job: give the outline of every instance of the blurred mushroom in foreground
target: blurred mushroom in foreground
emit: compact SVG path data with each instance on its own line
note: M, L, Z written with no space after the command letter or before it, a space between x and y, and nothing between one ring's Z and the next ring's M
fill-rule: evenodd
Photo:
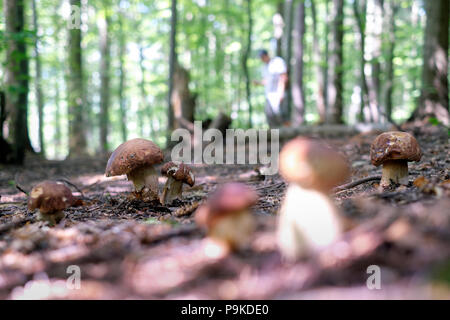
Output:
M160 164L163 160L163 154L161 150L156 144L151 141L139 138L136 138L123 143L117 147L110 157L107 164L105 175L108 177L126 174L128 179L132 181L137 195L145 201L159 200L158 189L158 175L153 165Z
M209 238L223 245L230 250L238 250L244 248L249 244L250 238L255 228L255 221L250 212L250 207L256 203L258 198L255 192L245 185L238 183L227 183L211 195L206 203L201 206L196 212L195 218L198 225L204 227L207 231Z
M163 205L172 203L174 200L182 197L182 191L183 183L185 183L192 187L195 182L195 178L190 168L186 165L182 163L178 164L171 162L167 162L161 169L161 173L168 177L163 189L161 197L161 202Z
M47 181L43 181L32 188L28 201L28 209L31 210L39 209L37 217L40 220L47 221L52 226L54 225L63 219L65 214L61 211L71 206L75 201L75 200L70 189L61 182Z
M420 147L415 138L410 134L406 132L394 131L383 133L376 137L371 146L370 154L372 164L378 167L378 166L383 165L382 172L382 178L380 184L381 187L389 187L392 183L404 185L408 185L408 161L420 161L422 154Z
M338 152L319 142L304 138L295 138L285 145L280 154L280 173L289 184L280 212L277 231L277 241L283 257L289 260L296 260L305 256L314 251L326 246L338 239L343 231L342 222L338 210L328 195L333 188L346 180L349 176L349 168L347 160Z

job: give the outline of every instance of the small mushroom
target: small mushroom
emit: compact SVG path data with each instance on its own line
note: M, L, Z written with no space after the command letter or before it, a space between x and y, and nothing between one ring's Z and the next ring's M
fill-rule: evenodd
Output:
M288 260L296 260L305 256L330 244L340 237L343 229L343 223L338 210L329 196L330 191L349 177L349 168L347 160L338 152L319 142L304 138L295 138L286 144L280 153L280 172L284 179L289 183L278 218L277 237L278 245L283 256Z
M123 143L117 147L110 157L108 161L105 174L108 177L126 174L128 179L132 181L134 185L136 193L145 201L159 200L158 191L158 175L153 165L160 164L163 160L163 154L161 150L156 144L151 141L139 138L136 138Z
M209 237L210 238L224 245L227 249L232 250L241 249L248 245L250 238L255 227L255 222L250 211L250 207L256 203L258 198L255 192L244 185L239 183L228 183L216 191L197 211L195 217L197 224L205 228Z
M161 198L161 202L163 205L172 203L176 199L182 197L182 189L183 183L185 183L192 187L195 182L195 178L190 168L186 165L182 163L178 164L171 162L167 162L161 169L161 173L168 177L163 190Z
M389 187L392 183L404 185L408 185L408 161L420 161L422 154L420 147L415 138L410 133L395 131L383 133L376 137L371 146L370 154L372 164L378 167L378 166L383 165L382 172L382 178L380 184L381 187Z
M38 184L32 188L28 201L28 209L31 210L39 209L38 216L38 220L48 221L50 225L54 225L63 219L65 215L63 210L71 206L76 200L73 196L71 190L62 183L61 182L45 181Z

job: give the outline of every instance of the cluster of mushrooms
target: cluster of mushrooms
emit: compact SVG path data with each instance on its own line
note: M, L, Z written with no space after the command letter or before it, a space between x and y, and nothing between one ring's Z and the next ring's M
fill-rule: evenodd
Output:
M336 150L320 141L308 138L298 137L288 142L281 151L279 165L280 174L289 184L279 213L277 227L277 243L283 257L288 260L298 260L318 251L339 239L344 231L343 216L330 196L334 188L349 179L350 169L348 160ZM158 175L154 166L163 162L163 154L160 148L151 141L143 139L134 139L121 144L112 154L108 161L105 173L107 177L125 175L133 182L135 196L144 201L158 201L164 205L172 203L176 199L181 198L183 184L194 185L195 178L190 168L182 163L166 162L161 169L161 174L168 177L160 196L158 188ZM251 213L251 208L258 200L257 193L243 183L227 183L216 190L195 212L195 222L207 231L208 238L224 246L229 250L239 250L248 247L255 227L255 221ZM372 143L370 152L372 165L382 166L382 178L380 184L382 188L408 184L408 161L420 161L422 153L416 139L408 133L395 131L382 133ZM63 210L74 204L75 199L70 190L61 182L45 181L32 188L28 203L29 210L39 209L38 218L47 221L53 226L64 217Z

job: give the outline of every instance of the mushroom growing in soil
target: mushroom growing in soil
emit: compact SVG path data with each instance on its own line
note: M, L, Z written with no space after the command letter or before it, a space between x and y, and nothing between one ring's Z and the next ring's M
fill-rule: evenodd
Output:
M38 216L37 215L38 220L48 221L50 225L54 225L63 219L65 215L63 210L71 206L75 201L75 200L70 189L60 182L48 181L43 181L32 188L28 201L28 209L31 210L39 209Z
M382 178L380 184L381 187L388 187L393 183L395 184L408 185L408 161L420 161L422 154L420 147L415 138L407 132L393 131L383 133L376 137L371 146L370 154L372 164L378 167L378 166L383 165L382 172Z
M197 224L205 228L210 239L220 243L229 250L235 250L245 248L248 244L255 227L255 222L250 211L250 207L256 203L258 198L255 192L245 185L238 183L227 183L211 195L206 203L201 206L197 211L195 217Z
M296 260L303 257L332 243L340 237L343 229L343 222L338 209L329 196L330 191L349 177L349 166L345 157L325 144L305 138L295 138L286 144L280 153L280 172L284 179L289 183L278 219L277 238L278 245L283 256L288 260Z
M107 177L116 176L126 174L128 179L132 181L134 185L136 194L145 201L159 200L158 191L158 175L153 165L160 164L163 160L163 154L161 150L156 144L151 141L139 138L136 138L123 143L117 147L110 157L108 161L105 173Z
M182 197L182 191L183 183L185 183L192 187L195 182L195 178L190 168L186 165L182 163L178 164L171 162L167 162L161 169L161 173L168 177L168 178L164 186L161 198L161 202L163 205L172 203L174 200Z

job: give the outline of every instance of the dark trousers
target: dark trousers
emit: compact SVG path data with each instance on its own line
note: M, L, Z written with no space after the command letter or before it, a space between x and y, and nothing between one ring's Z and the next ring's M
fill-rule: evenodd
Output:
M287 106L286 102L287 100L285 96L280 105L278 113L274 112L270 103L268 99L266 99L265 112L267 121L271 129L272 128L277 128L282 127L284 122L288 120L289 118L287 115Z

